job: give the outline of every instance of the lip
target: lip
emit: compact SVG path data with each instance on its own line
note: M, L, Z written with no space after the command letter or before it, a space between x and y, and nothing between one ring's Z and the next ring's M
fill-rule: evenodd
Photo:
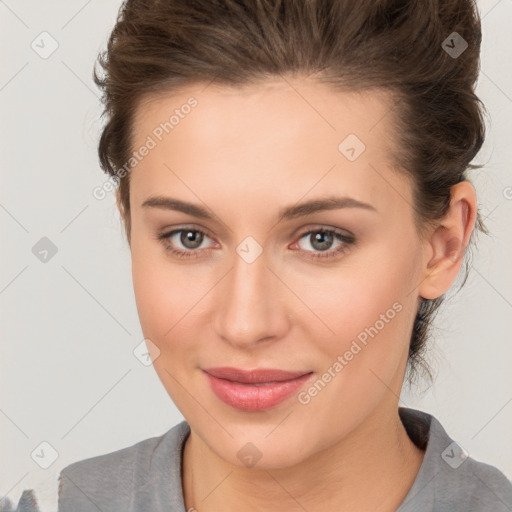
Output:
M243 411L263 411L276 406L286 400L298 390L306 381L310 379L313 373L304 371L294 372L276 369L258 369L249 371L230 367L208 368L203 370L215 395L226 404Z

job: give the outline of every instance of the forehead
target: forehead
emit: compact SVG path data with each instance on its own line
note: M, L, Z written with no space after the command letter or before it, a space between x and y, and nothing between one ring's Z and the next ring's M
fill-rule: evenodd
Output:
M394 148L392 100L386 92L377 90L362 92L341 92L308 80L269 80L257 86L235 88L200 84L187 87L177 92L150 97L140 104L134 119L132 149L136 150L152 139L154 146L132 171L131 188L139 200L150 194L181 189L190 199L194 199L177 177L185 178L189 187L208 195L236 190L241 193L250 189L252 198L258 196L261 204L271 204L280 196L280 203L296 200L314 188L317 195L323 195L335 189L363 201L376 203L383 202L386 194L397 196L389 180L404 181L395 171L390 175Z
M393 148L392 127L392 98L387 91L376 89L365 91L337 91L308 79L268 79L256 85L233 87L199 83L187 86L176 91L145 97L136 112L133 125L134 143L141 142L145 136L176 115L171 122L173 135L201 140L205 144L221 145L234 140L238 143L244 139L254 145L258 142L266 143L271 136L277 147L287 141L291 143L306 132L309 139L317 143L323 140L327 148L350 133L357 135L372 150L379 150L388 154Z

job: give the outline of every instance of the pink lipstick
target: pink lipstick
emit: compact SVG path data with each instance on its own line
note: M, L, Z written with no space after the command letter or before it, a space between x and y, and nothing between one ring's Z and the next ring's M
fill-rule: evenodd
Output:
M209 368L203 370L215 395L226 404L244 411L262 411L273 407L283 402L292 395L312 376L312 372L295 372L273 369L260 369L248 371L229 367Z

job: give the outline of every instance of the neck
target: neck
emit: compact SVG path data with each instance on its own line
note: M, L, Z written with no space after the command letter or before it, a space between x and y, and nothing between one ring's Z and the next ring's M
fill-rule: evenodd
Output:
M414 445L408 436L398 415L398 404L395 404L394 413L383 414L377 410L352 432L334 445L291 467L268 470L233 466L214 454L192 430L186 442L183 457L183 486L186 509L210 512L221 510L225 512L263 510L270 512L276 511L333 510L357 510L394 511L405 498L415 479L423 460L424 452Z

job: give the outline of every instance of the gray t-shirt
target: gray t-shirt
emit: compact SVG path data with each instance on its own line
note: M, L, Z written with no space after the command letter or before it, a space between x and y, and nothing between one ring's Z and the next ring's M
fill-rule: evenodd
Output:
M182 492L181 471L182 449L191 429L184 420L161 436L144 440L132 446L110 453L72 463L61 471L59 479L59 512L186 512ZM512 483L496 468L468 457L457 443L451 439L436 418L422 411L400 407L399 414L409 436L415 444L426 451L420 470L410 490L396 512L490 512L512 512Z

